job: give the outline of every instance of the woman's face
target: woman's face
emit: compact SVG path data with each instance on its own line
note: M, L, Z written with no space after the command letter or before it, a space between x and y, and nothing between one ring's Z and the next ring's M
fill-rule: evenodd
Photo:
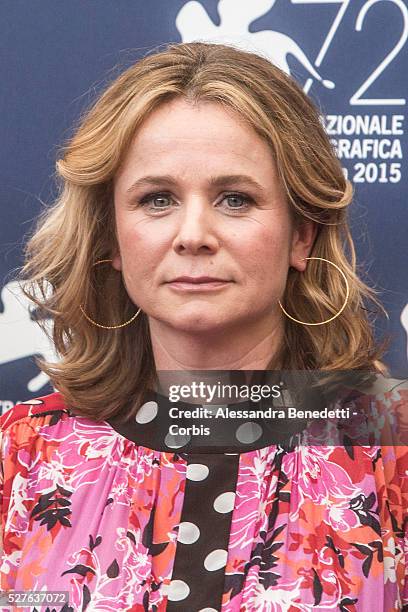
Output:
M136 133L126 157L114 180L114 201L119 253L114 254L113 266L122 272L127 291L132 301L148 315L151 324L164 325L178 331L197 334L225 331L242 332L243 326L258 326L268 330L282 319L277 300L283 297L289 265L303 271L313 236L313 226L309 223L295 230L269 147L252 128L247 126L232 112L215 103L208 102L193 106L180 98L161 106L150 115ZM209 277L224 281L208 283L175 282L176 277Z

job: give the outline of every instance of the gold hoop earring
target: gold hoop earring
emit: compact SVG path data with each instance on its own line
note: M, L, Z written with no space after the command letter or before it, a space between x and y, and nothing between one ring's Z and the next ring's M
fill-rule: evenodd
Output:
M126 322L119 325L112 326L108 326L100 324L96 322L88 316L84 310L81 304L79 306L82 313L87 320L94 325L100 328L107 329L115 329L124 327L131 323L139 314L142 308L139 308L135 315L134 315ZM94 262L93 267L101 263L112 262L112 259L104 259Z
M350 292L349 285L347 278L344 272L334 263L326 259L319 257L308 257L301 260L320 260L328 263L334 266L341 274L345 282L346 286L346 297L344 302L342 306L338 312L333 316L325 321L314 323L308 323L297 319L290 315L284 308L279 299L278 304L286 316L295 322L304 325L310 326L314 326L326 324L332 321L340 315L343 311L347 304L349 297Z

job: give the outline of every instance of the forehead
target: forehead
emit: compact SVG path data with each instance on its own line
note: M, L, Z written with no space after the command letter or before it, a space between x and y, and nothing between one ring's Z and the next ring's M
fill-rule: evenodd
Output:
M274 165L271 149L264 139L234 111L214 102L202 102L194 104L179 98L161 105L149 115L135 133L128 151L116 177L116 181L128 180L140 171L152 173L157 171L171 173L199 173L220 171L231 174L244 173L252 173L266 181L274 178Z

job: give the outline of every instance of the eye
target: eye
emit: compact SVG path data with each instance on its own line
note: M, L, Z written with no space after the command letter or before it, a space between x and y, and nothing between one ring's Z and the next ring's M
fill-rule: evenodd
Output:
M157 211L158 210L164 210L168 208L168 204L171 203L172 199L170 194L165 192L161 192L157 193L150 193L145 196L139 201L139 205L143 207L151 203L150 209Z
M138 203L139 206L144 207L148 207L149 210L155 212L162 210L167 210L171 205L173 201L171 194L167 192L158 192L156 193L150 193L145 195ZM233 192L224 195L221 202L227 201L228 203L226 209L233 214L236 214L247 210L254 202L252 198L244 194Z
M224 195L223 201L225 200L229 202L227 209L230 211L235 211L239 212L247 210L253 203L253 199L243 194L239 193L230 193Z

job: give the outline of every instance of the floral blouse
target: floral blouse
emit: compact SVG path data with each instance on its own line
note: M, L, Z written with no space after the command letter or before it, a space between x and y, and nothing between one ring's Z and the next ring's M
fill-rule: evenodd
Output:
M3 605L0 610L87 612L129 611L138 612L303 612L311 610L350 612L391 612L408 609L408 448L402 445L372 446L288 446L275 444L245 452L220 452L220 448L185 452L168 442L166 451L156 440L154 426L163 408L157 395L152 395L131 423L119 424L114 420L98 421L76 415L65 404L60 392L56 392L15 406L0 417L2 435L0 509L3 554L0 567L1 591L47 591L68 592L69 600L65 605L24 603L14 608ZM391 408L402 414L408 410L408 390L397 388L375 396L376 409Z

